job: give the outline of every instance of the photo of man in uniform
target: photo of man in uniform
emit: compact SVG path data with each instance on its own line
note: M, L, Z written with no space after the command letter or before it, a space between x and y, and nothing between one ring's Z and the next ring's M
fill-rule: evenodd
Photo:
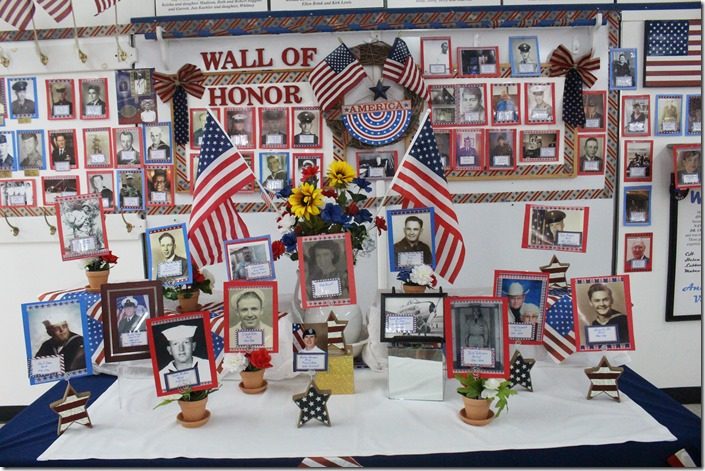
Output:
M540 72L539 61L538 41L535 37L531 38L527 37L520 37L516 38L510 38L510 48L512 51L512 76L529 76L536 75Z
M512 145L508 142L507 135L505 132L490 131L490 140L494 145L491 147L490 152L491 166L496 167L512 167L514 164L514 151Z
M69 98L67 91L67 83L57 83L51 86L53 91L52 110L52 117L57 118L67 118L73 116L73 102Z
M628 239L631 244L630 253L631 254L626 262L626 271L647 271L651 269L651 260L648 254L646 241L641 238L634 238L632 239Z
M147 149L147 156L149 160L166 161L170 159L170 145L165 142L165 134L163 129L158 126L147 127L150 140L150 144ZM168 133L166 139L169 140Z
M134 147L135 136L132 131L124 130L119 133L119 146L116 151L118 165L138 165L141 163L139 150Z
M445 75L450 73L450 68L451 60L449 50L449 44L448 40L429 40L425 41L422 41L422 47L424 51L424 75Z
M102 90L100 86L92 83L83 84L84 94L84 107L83 114L87 117L100 117L106 115L106 104L102 97Z
M600 129L604 128L604 116L603 101L601 97L596 95L588 95L584 100L584 110L586 119L584 128L589 129Z
M37 358L60 355L63 359L64 371L69 372L86 368L86 360L84 348L84 339L82 335L73 331L70 327L67 318L57 313L49 313L42 322L46 330L47 334L50 338L42 343L33 357Z
M118 300L118 324L117 326L119 334L127 334L135 332L147 332L146 319L149 318L149 312L143 300L141 304L134 296L128 296ZM146 337L145 342L146 345Z
M530 88L530 95L532 103L529 114L529 121L536 122L542 122L553 121L553 113L551 104L545 101L546 98L545 93L545 88L550 88L547 86L535 85Z
M0 133L0 170L11 170L14 168L15 162L14 156L12 154L14 146L12 144L12 134L8 133Z
M288 154L284 153L262 153L260 156L260 168L264 178L262 182L263 186L268 189L273 191L277 191L283 188L289 181L288 162ZM262 165L264 162L266 166L266 170Z
M230 125L228 131L229 136L233 143L237 147L249 147L253 145L252 141L250 127L251 129L251 123L249 123L248 114L244 111L239 111L235 112L228 112Z
M136 178L136 174L131 173L127 173L120 179L122 184L119 193L121 207L142 207L142 194L141 187L142 185L141 178Z
M36 105L34 101L27 96L32 95L34 91L32 87L29 87L28 81L23 80L19 80L12 83L11 87L16 98L11 103L11 117L22 117L33 116L37 114Z
M211 368L208 359L195 355L205 333L200 332L196 341L196 332L200 326L184 324L172 327L166 328L161 332L167 341L166 351L171 359L166 365L159 370L159 375L163 391L189 386L195 386L212 382ZM174 373L183 372L191 369L191 375L174 375Z
M261 144L264 146L277 146L279 147L287 145L287 140L286 127L285 114L283 110L279 109L265 109L262 114L262 129Z
M314 127L313 123L317 116L313 112L306 110L297 114L298 125L300 129L300 132L294 136L294 145L304 147L306 146L317 147L319 142L319 136L314 132Z
M55 134L51 133L53 149L51 155L52 161L55 167L57 163L67 163L72 168L76 168L75 154L73 142L73 135L70 133L57 133Z
M580 159L580 168L582 172L601 172L603 168L603 157L601 154L601 145L597 137L588 137L583 142L583 150Z
M40 169L44 167L44 161L43 154L39 146L40 140L42 133L22 132L18 133L20 137L20 169Z
M612 327L617 329L614 333L614 341L601 342L607 344L628 344L630 339L629 324L629 320L627 315L614 308L615 300L612 287L611 289L606 283L594 283L589 286L586 295L586 303L581 299L583 306L590 306L585 312L580 312L579 317L583 328L581 340L582 345L588 344L590 337L590 331L591 327Z
M433 261L433 253L428 243L421 240L422 236L430 242L430 233L427 237L424 231L424 221L419 217L415 215L405 217L403 227L403 237L393 244L395 265L397 268L402 267L410 267L421 264L432 265ZM430 232L427 228L426 232Z
M170 232L155 232L149 235L151 239L156 239L156 247L152 244L153 261L152 278L159 280L168 280L177 277L181 277L188 274L188 261L186 257L177 254L177 242L175 236ZM182 251L185 244L180 236L178 247L179 251ZM178 234L181 235L180 229Z
M100 195L102 200L103 206L106 209L111 209L114 205L114 194L112 189L108 185L112 186L112 180L109 173L104 174L94 174L90 176L89 180L91 188L91 193L95 193ZM109 177L106 180L105 176Z

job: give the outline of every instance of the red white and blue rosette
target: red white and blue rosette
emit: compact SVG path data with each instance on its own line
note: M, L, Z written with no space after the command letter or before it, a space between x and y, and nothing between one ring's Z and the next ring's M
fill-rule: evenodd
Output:
M400 101L344 105L342 109L342 120L345 127L352 137L363 143L374 146L383 146L397 141L403 137L410 124L413 112L410 101L405 100Z

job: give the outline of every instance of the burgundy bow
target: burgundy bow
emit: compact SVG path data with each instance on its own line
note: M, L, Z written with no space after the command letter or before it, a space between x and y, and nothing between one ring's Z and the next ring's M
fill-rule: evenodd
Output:
M559 45L553 52L549 60L550 66L550 76L554 77L567 75L570 70L575 69L583 83L589 88L593 86L597 78L591 71L599 70L600 66L600 58L591 58L592 50L575 62L571 53L564 45Z
M205 80L205 76L201 70L196 66L192 64L184 64L175 75L156 72L154 73L155 87L156 92L163 102L167 102L171 100L176 91L177 87L181 87L189 94L197 98L201 98L204 94L205 88L203 84Z

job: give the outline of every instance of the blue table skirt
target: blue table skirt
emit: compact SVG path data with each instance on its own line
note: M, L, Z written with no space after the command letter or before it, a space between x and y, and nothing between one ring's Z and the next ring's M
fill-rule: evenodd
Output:
M678 441L646 443L630 442L621 444L526 450L510 450L487 452L453 453L425 455L374 456L354 457L363 467L494 467L571 467L643 467L666 466L666 459L681 448L685 448L698 466L701 466L701 419L645 380L626 366L619 383L620 389L636 402L677 437ZM225 459L79 460L36 461L37 457L56 439L57 415L48 407L49 403L62 397L66 383L60 382L0 429L0 466L96 467L159 466L296 467L304 458L259 459ZM102 394L117 378L110 376L101 375L71 380L77 391L92 391L91 403ZM201 429L193 435L195 439L207 439L207 429ZM83 427L75 423L72 427Z

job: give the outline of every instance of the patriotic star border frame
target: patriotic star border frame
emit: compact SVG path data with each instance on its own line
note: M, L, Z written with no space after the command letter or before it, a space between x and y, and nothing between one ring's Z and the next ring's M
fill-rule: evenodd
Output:
M262 348L274 353L278 352L278 284L277 280L265 281L232 280L225 282L223 287L224 295L224 351L228 353L247 352L255 349ZM248 329L233 329L238 322L237 305L241 297L249 293L260 294L265 298L261 300L263 313L261 317L266 325L267 321L271 324L272 334L271 345L267 345L266 336L263 331L263 345L238 345L239 331Z

